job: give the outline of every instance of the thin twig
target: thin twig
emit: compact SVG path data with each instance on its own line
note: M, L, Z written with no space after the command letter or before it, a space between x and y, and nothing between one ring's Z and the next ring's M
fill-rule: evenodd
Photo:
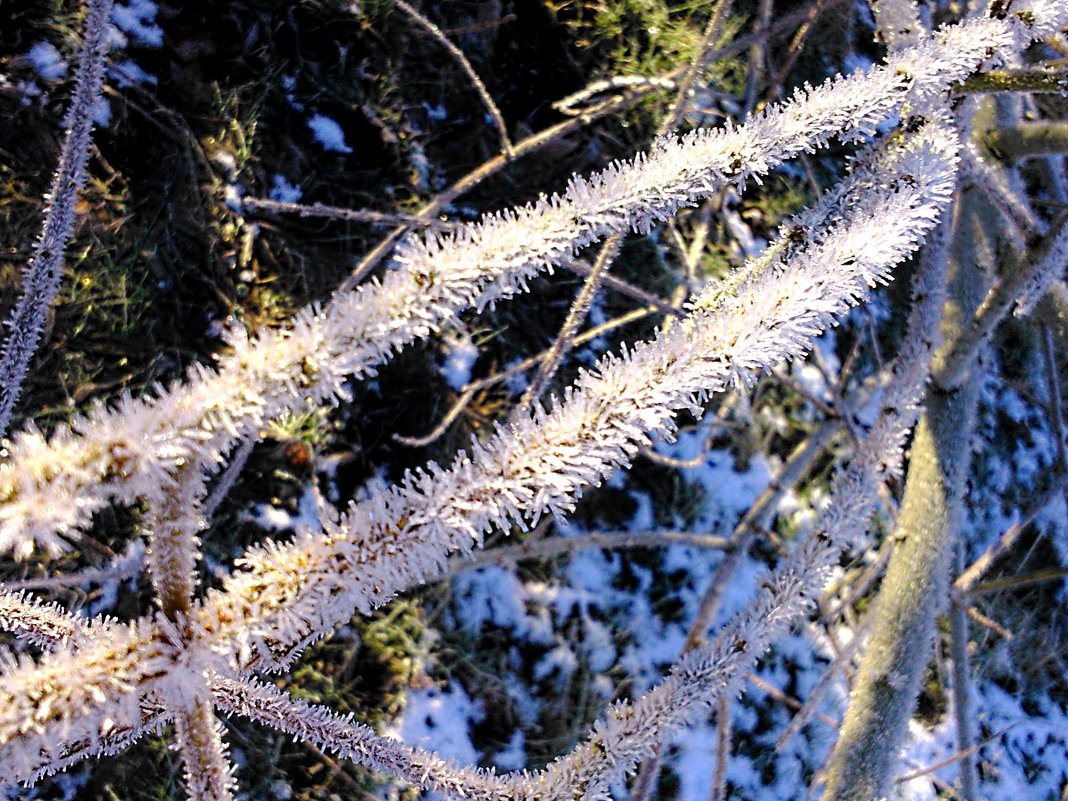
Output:
M62 281L65 250L73 235L77 214L77 198L85 184L93 124L93 107L100 95L104 77L106 55L110 42L108 22L113 0L90 0L73 96L64 123L67 129L57 169L46 197L42 229L22 276L22 293L6 324L8 336L0 353L0 437L6 432L30 362L39 344L48 314Z
M734 528L730 537L731 546L726 557L717 565L708 589L699 606L698 611L688 633L685 647L687 652L701 644L714 621L724 594L757 534L767 529L774 514L778 500L801 480L811 465L830 445L841 426L840 421L832 420L826 422L794 449L773 480L757 499Z
M774 379L798 395L805 401L813 405L827 417L832 418L841 416L838 411L825 401L809 391L788 374L772 368L771 374Z
M665 530L613 532L594 531L567 537L549 537L472 552L470 556L456 558L451 562L450 575L491 564L508 564L531 558L547 558L590 548L621 549L660 547L674 545L685 545L717 550L726 550L731 547L727 537L685 531Z
M957 91L964 93L989 93L1022 92L1054 93L1061 94L1068 91L1068 71L1040 67L1031 69L993 70L973 75L957 87Z
M597 103L590 103L592 99L609 92L624 91L632 91L636 88L653 88L659 90L673 90L678 84L672 76L660 76L622 75L594 81L582 89L552 103L553 108L563 114L574 115L587 112L592 107L605 102L603 98Z
M1062 474L1035 502L1018 521L1014 523L965 570L959 576L953 585L953 593L956 598L973 592L984 575L1013 548L1028 525L1054 500L1060 497L1068 486L1068 475Z
M658 127L657 136L664 136L675 130L681 121L695 86L710 61L717 55L713 47L722 34L727 17L734 0L718 0L702 34L702 39L695 54L678 85L672 105Z
M319 203L307 204L263 198L244 198L241 203L246 210L296 214L303 218L313 217L367 223L378 225L402 225L414 228L430 228L446 230L453 226L448 222L436 219L429 219L418 215L382 212L368 209L352 209Z
M683 241L674 220L667 224L668 242L676 248L685 273L685 280L677 283L671 298L672 307L681 309L689 296L702 282L698 280L698 268L711 232L711 222L714 209L721 203L722 193L705 200L696 214L696 221L691 232L691 240L688 245ZM662 326L665 331L670 330L675 321L675 317L666 317Z
M796 734L815 717L836 730L840 724L839 721L817 712L817 706L832 686L834 678L840 670L844 670L864 640L864 635L871 616L865 616L861 629L853 631L853 637L838 653L809 692L808 696L777 740L774 747L776 751L783 749Z
M804 706L800 700L784 692L754 673L748 673L745 678L755 686L782 704L796 710L800 710ZM828 715L820 713L817 717L822 721L833 728L837 728L841 723Z
M393 436L396 441L420 447L428 445L444 434L448 427L471 401L477 392L502 382L539 364L549 354L548 350L522 360L501 371L487 377L465 384L453 405L445 415L444 422L437 425L426 435L419 437ZM575 338L574 345L582 344L620 327L652 315L657 311L656 306L633 310L586 331Z
M579 345L601 336L625 325L638 321L654 314L659 310L655 307L651 306L633 310L587 330L575 337L574 344ZM497 383L533 367L549 355L547 350L517 362L505 370L466 385L462 390L475 389L482 389Z
M603 286L640 302L648 306L654 307L663 314L682 320L686 315L680 308L652 293L644 290L622 279L610 274L603 274L601 280ZM574 274L585 277L590 276L594 267L583 260L575 258L563 259L560 265Z
M751 113L756 106L757 100L757 95L765 74L767 59L766 55L769 38L768 33L773 10L773 0L760 0L756 33L761 35L754 38L748 52L748 68L746 78L744 101L744 106L747 113Z
M33 590L51 590L83 586L94 583L101 584L106 582L127 580L140 574L144 568L144 548L140 539L133 538L123 553L117 555L107 566L89 568L74 573L31 579L23 579L4 582L3 587L10 591Z
M651 447L645 448L640 452L643 457L659 465L679 470L700 468L708 460L711 443L717 432L714 415L709 414L700 422L700 427L705 429L704 442L696 455L689 459L682 459L658 453Z
M425 436L411 437L393 433L393 439L399 443L411 447L424 447L432 443L444 434L449 427L469 404L475 395L476 390L469 389L462 392L449 410L439 423L429 432Z
M960 765L961 790L965 801L979 801L979 780L975 756L976 730L971 688L971 670L968 648L969 631L966 611L956 604L950 603L949 608L952 666L952 688L953 708L957 729L957 745L962 757ZM958 541L956 551L957 571L963 568L963 543Z
M968 373L977 354L997 326L1028 287L1036 270L1041 269L1049 250L1068 223L1068 213L1063 213L1038 246L1029 254L1027 263L1007 274L1003 274L999 282L990 289L953 347L941 361L941 369L932 371L932 378L942 388L948 390L958 386Z
M404 0L394 0L394 4L438 41L451 55L471 81L493 120L498 132L503 153L509 158L513 158L513 146L507 132L507 127L500 111L485 85L461 49L454 44L442 31L439 27Z
M1057 454L1058 466L1062 474L1068 475L1068 449L1065 425L1064 409L1061 394L1060 382L1057 370L1052 328L1046 323L1041 323L1040 328L1048 397L1047 416L1054 434L1055 449Z
M716 739L715 764L709 801L725 801L728 763L730 758L731 730L730 696L724 695L719 699L716 717L717 734ZM758 678L750 674L750 680Z
M515 143L510 156L498 154L464 175L423 206L415 215L415 219L425 222L433 219L447 206L460 196L494 175L513 161L536 152L603 117L637 102L647 95L659 90L655 84L634 89L630 94L538 132ZM408 223L394 229L369 252L363 256L350 275L339 287L337 293L342 294L351 291L368 276L410 228Z
M993 632L1007 641L1014 640L1014 634L1009 630L996 621L980 612L973 606L967 606L967 614L969 618L980 626ZM966 603L966 601L960 602L954 601L954 603Z
M538 400L559 367L564 357L573 344L575 332L585 319L589 309L600 286L602 276L606 274L621 246L623 239L623 234L615 233L607 238L601 247L591 270L578 294L571 305L567 315L553 343L542 360L537 372L515 408L514 414L523 414Z
M789 46L785 60L775 76L771 88L774 98L778 98L781 94L787 75L792 71L806 39L815 23L824 9L824 0L817 0L809 9L809 13L804 21L797 30Z
M894 779L894 784L899 784L929 775L942 768L949 766L975 752L984 746L999 739L1018 724L1013 723L993 734L971 748L968 753L958 752L942 760Z
M1018 588L1031 585L1060 580L1068 576L1068 567L1050 567L1029 572L986 581L979 583L971 590L970 595L974 596L999 591Z
M210 494L204 502L202 514L206 520L211 520L224 499L229 493L248 460L258 441L258 437L247 437L236 450L228 466L217 480Z

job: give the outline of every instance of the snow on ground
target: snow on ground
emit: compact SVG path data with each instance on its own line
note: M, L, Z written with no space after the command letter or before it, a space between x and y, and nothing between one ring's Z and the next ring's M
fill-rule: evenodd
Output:
M343 130L338 122L332 118L318 113L308 119L307 123L316 141L327 151L349 154L354 151L346 144Z
M133 86L155 86L158 82L158 78L140 67L134 60L125 59L113 64L108 72L109 77L119 89Z
M57 48L49 42L42 41L33 45L28 52L27 56L41 78L47 81L54 81L66 76L68 68Z
M163 43L163 31L156 22L158 10L157 4L148 0L130 0L114 4L111 14L111 20L121 33L114 45L123 48L131 44L141 47L150 48L161 47Z
M301 187L290 182L285 176L280 173L275 173L272 177L272 185L268 195L271 200L294 203L299 202L303 194Z
M471 380L471 371L479 355L479 350L468 333L464 331L443 339L443 346L444 358L440 370L450 388L459 392Z
M451 682L447 688L433 687L409 691L403 712L385 733L410 745L434 751L443 757L465 765L478 764L479 753L472 744L469 733L470 726L482 720L485 714L480 704L470 699L458 682Z

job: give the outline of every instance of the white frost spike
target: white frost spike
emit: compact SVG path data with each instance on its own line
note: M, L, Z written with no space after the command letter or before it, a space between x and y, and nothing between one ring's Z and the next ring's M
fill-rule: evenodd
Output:
M84 632L86 628L85 622L68 613L57 604L40 602L21 592L0 591L0 631L11 632L41 647L47 648L67 640L76 634Z

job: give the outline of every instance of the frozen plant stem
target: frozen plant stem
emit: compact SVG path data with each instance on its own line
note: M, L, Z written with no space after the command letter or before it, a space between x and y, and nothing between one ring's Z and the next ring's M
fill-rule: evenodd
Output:
M497 129L503 152L509 159L513 158L513 146L508 136L506 124L500 111L485 85L461 49L448 38L441 29L413 7L403 0L393 0L395 6L399 8L444 47L468 76L484 104Z
M66 132L58 166L46 199L43 227L32 256L22 274L22 294L6 325L8 337L0 354L0 437L6 433L31 359L38 346L47 317L62 281L64 252L74 232L78 194L84 188L92 131L94 106L101 94L105 68L111 0L89 0L84 30L84 38L71 103L64 121Z
M1068 71L1062 68L1056 70L1038 69L998 70L974 76L966 80L961 87L962 91L969 92L995 93L1006 92L1030 92L1062 94L1068 90Z
M189 619L196 582L195 567L200 545L198 532L207 525L201 510L206 487L198 469L187 467L178 472L173 486L166 487L163 496L150 506L145 516L145 528L148 534L148 565L159 605L163 613L175 627L175 635L184 647L194 636ZM215 718L213 707L206 699L209 690L202 675L192 677L185 696L174 694L164 702L168 712L174 713L176 739L183 763L186 791L192 801L231 801L234 783L226 746L222 738L222 727Z
M0 591L0 631L10 632L40 647L47 648L62 642L84 629L84 622L66 612L57 604L40 602L20 592Z
M186 789L191 801L232 801L234 788L233 771L222 735L222 725L215 717L213 705L209 699L196 701L191 709L178 715L175 722L176 737L182 757Z
M766 530L773 518L777 502L799 482L815 460L824 453L843 425L840 419L827 421L795 448L772 482L753 503L725 541L725 552L712 574L707 591L702 597L687 636L682 652L684 656L704 643L719 611L722 598L759 531ZM661 754L658 748L642 764L632 790L632 796L637 801L648 799L660 770ZM717 730L717 737L723 733Z
M943 387L952 388L958 386L970 372L979 351L1015 304L1018 313L1027 313L1046 293L1049 286L1063 274L1068 262L1068 212L1064 212L1054 224L1049 232L1030 253L1012 256L1018 263L1002 271L998 281L990 288L954 341L952 347L940 360L937 381ZM1006 248L1006 253L1014 253L1011 249Z
M1068 153L1068 123L1046 121L1022 123L995 129L988 132L985 138L985 144L993 152L1011 162L1034 156ZM1068 86L1068 78L1062 76L1061 83ZM1063 85L1058 91L1066 91Z
M888 794L934 640L936 617L947 599L950 557L959 528L979 386L966 376L953 390L932 386L912 444L904 497L898 515L894 549L873 612L873 627L850 697L842 732L829 762L823 801L868 801ZM985 203L976 189L965 191L958 204L949 258L950 294L943 316L943 344L935 358L935 367L952 350L966 320L970 320L988 282L993 254L991 215L996 222L998 213Z
M962 792L965 801L980 801L977 766L975 751L977 739L975 723L975 712L971 694L971 664L968 652L969 628L965 602L954 601L949 604L952 667L953 671L952 686L953 711L957 726L957 751L962 754L960 769ZM959 574L964 568L964 544L958 540L955 547L956 563L955 574Z
M53 645L41 658L6 659L0 669L0 777L29 781L94 754L116 751L163 721L175 719L192 792L207 799L228 796L228 768L208 692L216 679L247 680L250 670L281 670L332 627L448 570L448 560L481 545L486 532L570 512L581 494L674 427L679 409L700 415L710 393L745 382L783 359L796 357L924 240L949 202L956 179L957 136L935 110L948 83L968 75L990 56L1051 32L1068 21L1063 4L1035 2L1028 18L970 21L891 57L890 65L827 84L762 113L744 127L657 143L650 156L610 168L594 179L573 181L564 195L438 236L408 240L381 283L338 295L326 311L310 310L285 331L250 343L236 336L223 393L206 370L197 373L198 396L164 393L148 403L125 402L124 417L102 409L53 441L87 458L89 467L31 433L4 469L3 536L20 549L58 534L33 516L43 498L54 508L77 498L84 506L63 521L73 531L108 501L148 498L163 525L178 516L164 505L176 477L215 467L226 447L309 395L318 404L341 397L348 374L368 375L397 348L430 332L460 309L508 297L523 289L523 281L591 243L630 228L645 230L720 186L765 174L773 164L837 137L864 140L887 118L907 108L910 123L860 159L849 178L790 224L765 258L694 301L687 319L585 372L560 400L473 444L446 468L430 464L392 488L376 491L318 534L302 534L289 543L268 542L249 553L223 587L190 604L191 578L176 578L163 612L128 625L100 622L62 637L65 619L8 596L2 624L30 630ZM761 652L809 610L844 550L860 541L884 478L899 474L902 448L927 371L923 369L887 386L886 401L848 467L833 477L832 503L820 511L814 535L803 540L763 582L761 592L721 634L680 660L668 678L642 700L614 706L573 753L514 785L521 799L600 799L666 735L730 693ZM181 568L190 561L180 551L151 558ZM90 432L111 422L116 440L94 439ZM929 343L919 342L913 363L924 365ZM458 796L478 788L459 781Z
M515 408L514 414L520 416L528 414L532 404L537 402L559 367L564 357L574 343L575 334L587 315L595 297L622 244L623 238L622 233L612 233L601 246L590 271L569 310L567 316L546 356L542 361L536 374Z

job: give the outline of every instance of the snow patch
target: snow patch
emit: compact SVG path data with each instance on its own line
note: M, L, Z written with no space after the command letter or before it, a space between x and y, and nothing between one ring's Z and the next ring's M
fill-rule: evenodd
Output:
M47 41L42 41L33 45L27 54L27 58L31 61L38 74L43 80L52 81L62 78L67 74L68 67L57 48Z
M272 177L272 186L268 195L271 200L289 203L295 203L300 201L304 192L301 187L288 181L285 176L279 173L275 173Z
M440 371L451 389L458 392L462 390L465 385L470 382L472 369L479 355L479 350L472 340L469 334L465 333L443 340L444 358Z
M321 114L314 114L307 122L316 141L327 151L349 154L354 151L346 144L343 130L339 123L332 118Z
M127 36L135 45L146 48L154 48L161 47L163 43L163 31L156 22L158 6L150 0L129 0L125 3L115 3L111 13L111 19L115 26L125 35L117 46L126 47L128 43Z
M434 751L444 758L466 765L477 764L480 755L470 740L470 726L485 719L482 705L471 700L457 682L451 682L446 690L434 687L409 691L404 710L400 716L386 732L387 736L402 740L406 744Z
M128 59L117 63L109 70L109 74L118 88L123 88L140 85L155 86L158 82L158 78L143 69L135 62Z

